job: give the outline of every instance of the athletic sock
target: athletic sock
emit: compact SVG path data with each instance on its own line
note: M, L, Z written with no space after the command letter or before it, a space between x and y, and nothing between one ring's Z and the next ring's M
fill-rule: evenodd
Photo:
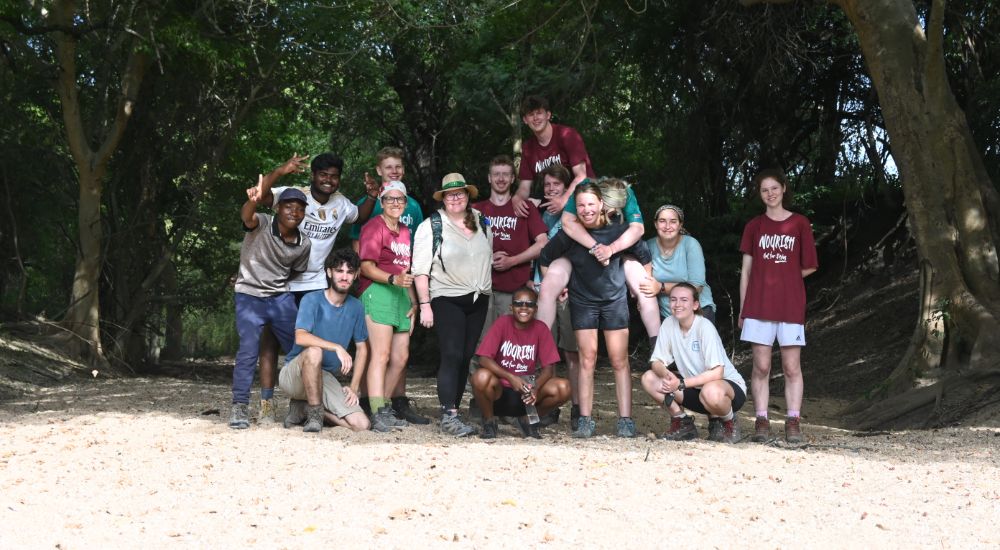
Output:
M786 416L789 417L799 417L800 415L800 411L798 410L788 410Z
M377 412L385 406L386 402L385 397L369 396L370 407L373 412Z
M768 414L767 410L763 410L765 411L756 411L756 417L767 419L768 418Z
M734 418L734 414L732 409L730 409L728 413L718 418L720 418L724 421L728 421L733 419Z
M688 416L686 412L682 411L680 414L676 415L672 415L673 418L684 418Z
M272 399L274 394L274 388L261 388L261 400L267 400Z

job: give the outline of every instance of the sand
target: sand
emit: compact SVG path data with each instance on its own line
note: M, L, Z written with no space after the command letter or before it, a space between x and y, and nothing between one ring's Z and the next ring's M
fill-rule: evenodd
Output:
M521 439L514 428L502 426L499 440L458 439L440 434L435 423L386 435L325 428L318 436L267 424L236 432L226 426L228 388L224 383L160 378L104 380L100 378L49 389L0 405L0 548L189 547L237 547L297 548L341 545L384 548L619 547L855 547L859 546L982 547L1000 545L1000 428L983 426L859 435L833 427L837 402L806 401L805 445L790 448L777 438L767 444L660 441L649 436L664 429L663 415L637 389L635 417L643 436L628 440L612 436L615 416L610 379L599 380L598 437L581 442L568 437L568 414L539 441ZM434 410L433 380L411 380L411 392L424 412ZM746 436L753 425L745 410L740 420ZM697 419L705 437L705 418Z

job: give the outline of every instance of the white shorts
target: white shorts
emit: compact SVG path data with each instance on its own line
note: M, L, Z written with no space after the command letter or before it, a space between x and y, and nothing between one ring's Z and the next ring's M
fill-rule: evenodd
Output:
M745 317L740 339L752 343L772 346L776 338L780 347L795 346L805 346L804 325L800 324L759 320Z

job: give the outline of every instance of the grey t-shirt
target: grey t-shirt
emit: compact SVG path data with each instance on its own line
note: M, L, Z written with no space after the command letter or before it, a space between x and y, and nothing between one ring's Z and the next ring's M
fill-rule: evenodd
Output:
M269 297L288 291L288 280L293 272L301 272L307 269L311 245L307 236L301 232L296 243L286 243L281 237L271 215L256 212L258 223L254 230L246 230L240 253L240 265L235 287L236 292L259 297Z
M573 269L568 287L570 296L575 302L603 303L620 299L626 293L626 288L622 254L631 254L643 265L650 263L651 258L645 243L640 240L629 248L612 256L608 266L603 266L581 245L573 240L561 228L540 252L540 265L547 266L558 257L565 257L571 262ZM611 244L628 229L629 224L621 223L610 223L601 228L587 230L599 244Z

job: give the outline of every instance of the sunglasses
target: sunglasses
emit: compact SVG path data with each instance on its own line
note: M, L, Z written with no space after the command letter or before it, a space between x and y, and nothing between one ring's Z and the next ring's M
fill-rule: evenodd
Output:
M538 304L534 301L524 301L516 300L512 302L512 306L519 308L535 308Z

